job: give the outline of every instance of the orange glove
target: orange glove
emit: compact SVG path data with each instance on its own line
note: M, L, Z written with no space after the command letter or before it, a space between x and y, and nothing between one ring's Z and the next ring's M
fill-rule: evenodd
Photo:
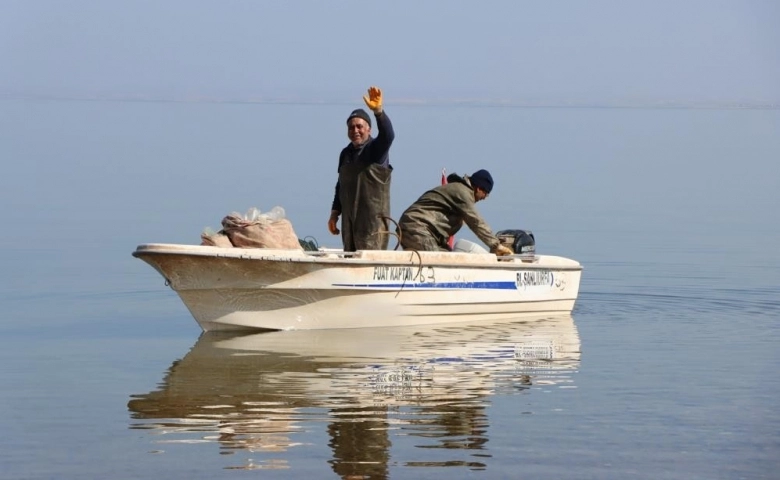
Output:
M337 235L341 232L340 231L337 226L338 216L339 218L339 212L335 211L332 211L328 223L328 229L332 235Z
M511 249L501 244L499 244L496 248L494 253L498 256L502 256L511 255L514 253Z
M372 86L368 90L368 95L363 97L364 101L370 110L371 110L376 114L382 113L383 109L382 92L380 88Z

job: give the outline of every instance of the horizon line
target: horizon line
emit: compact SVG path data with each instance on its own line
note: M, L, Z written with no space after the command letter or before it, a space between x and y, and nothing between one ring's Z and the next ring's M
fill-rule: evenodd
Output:
M420 98L408 97L386 102L387 105L410 106L448 106L481 107L534 108L693 108L756 109L780 109L780 101L748 100L611 100L554 101L468 97L442 98ZM175 96L140 94L52 94L0 92L0 99L9 100L33 100L156 103L226 104L275 105L293 104L302 105L353 105L354 101L338 98L327 100L302 97L216 97L204 95L189 95Z

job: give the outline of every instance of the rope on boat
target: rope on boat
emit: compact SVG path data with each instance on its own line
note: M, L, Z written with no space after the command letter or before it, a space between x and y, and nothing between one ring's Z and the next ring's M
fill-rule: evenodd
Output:
M417 273L411 278L414 280L418 279L422 279L422 272L423 268L422 261L420 253L416 250L408 250L412 253L412 257L410 257L410 261L414 261L413 260L414 255L416 255L418 260L417 265ZM401 285L396 293L396 298L405 287L407 280L405 276Z
M383 220L392 222L396 228L395 232L384 230L380 230L371 234L373 235L386 234L391 235L396 237L398 241L394 249L395 252L402 244L402 230L396 221L392 218L383 214L376 215ZM413 255L410 261L413 261L413 256L416 255L418 260L417 265L417 273L411 278L415 280L422 277L422 272L423 268L421 255L417 250L411 249L410 251ZM396 298L404 288L408 279L404 278L403 282L396 293Z
M299 243L304 251L311 251L315 252L319 251L319 246L318 242L315 237L311 236L306 236L302 239L298 239Z
M396 245L393 250L398 250L399 246L401 246L402 236L400 227L396 221L392 218L386 215L382 214L378 214L377 217L385 220L385 224L388 221L392 222L396 228L396 232L392 232L387 230L380 230L371 234L372 236L375 235L385 234L395 236L398 241Z

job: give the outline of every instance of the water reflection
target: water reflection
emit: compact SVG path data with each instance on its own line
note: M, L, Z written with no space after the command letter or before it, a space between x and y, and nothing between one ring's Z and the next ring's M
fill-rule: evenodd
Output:
M573 386L572 374L579 368L580 341L572 316L565 316L446 326L278 332L236 336L205 332L185 357L172 363L158 390L133 396L128 405L135 429L148 429L162 436L156 443L215 443L222 454L250 451L265 459L260 463L237 468L287 468L296 455L306 455L326 430L332 469L340 476L387 477L392 442L394 463L410 466L463 465L472 468L484 468L481 452L488 441L488 418L489 396L533 394L533 389ZM456 450L470 455L453 454Z

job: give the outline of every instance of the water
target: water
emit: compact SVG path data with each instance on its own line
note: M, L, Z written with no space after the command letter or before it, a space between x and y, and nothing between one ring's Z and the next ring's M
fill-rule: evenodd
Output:
M0 477L18 479L71 478L231 478L259 468L265 478L557 478L750 479L775 478L779 463L780 327L780 196L777 192L780 113L775 110L530 109L514 108L387 106L395 125L393 211L395 215L439 179L441 168L463 174L487 167L497 180L493 194L478 206L494 229L533 229L538 251L575 258L585 265L580 297L572 316L493 324L338 332L284 332L236 338L204 334L156 272L129 255L137 244L151 242L196 243L203 228L215 228L226 213L282 206L301 237L308 234L329 247L339 244L326 230L339 150L346 142L344 118L354 105L257 105L4 100L0 103L1 219L7 231L0 239L1 302Z

